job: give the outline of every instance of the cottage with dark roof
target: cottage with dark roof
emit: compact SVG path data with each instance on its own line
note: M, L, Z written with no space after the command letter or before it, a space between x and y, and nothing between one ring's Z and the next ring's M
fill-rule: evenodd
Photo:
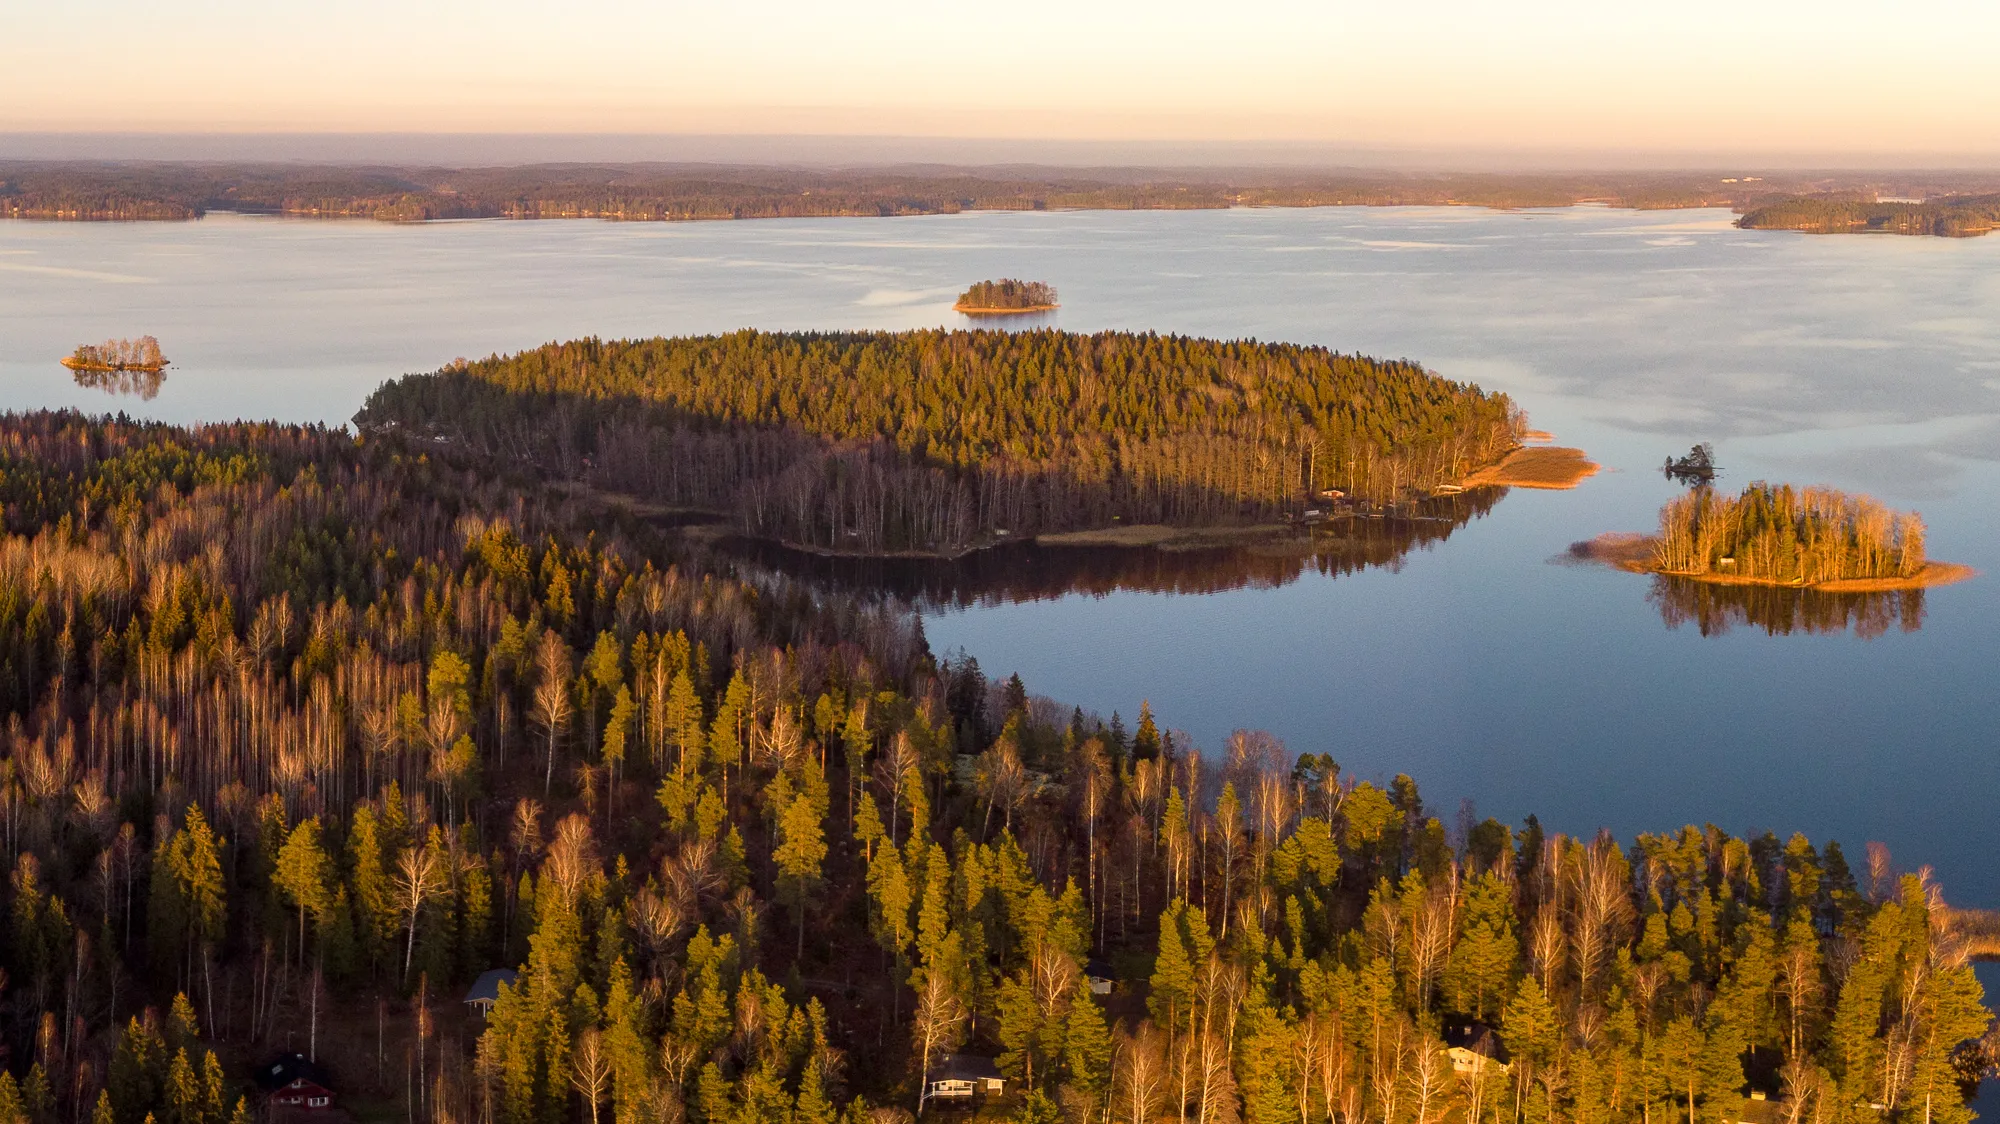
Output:
M274 1117L297 1113L316 1113L332 1109L335 1095L331 1074L301 1053L287 1053L266 1062L255 1071L255 1082L263 1095L267 1112Z
M492 1008L499 998L501 985L516 986L519 974L513 969L492 969L482 973L465 996L463 1002L483 1018L490 1017Z
M1506 1073L1509 1068L1508 1052L1490 1026L1478 1022L1455 1024L1447 1027L1443 1036L1447 1051L1455 1072L1464 1075L1487 1073Z

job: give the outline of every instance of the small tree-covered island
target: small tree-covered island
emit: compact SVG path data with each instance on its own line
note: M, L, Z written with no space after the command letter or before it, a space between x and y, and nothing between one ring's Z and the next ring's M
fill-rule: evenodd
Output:
M723 514L741 534L831 553L952 555L999 542L1047 534L1156 526L1175 529L1280 525L1336 499L1378 507L1411 503L1503 461L1520 447L1525 420L1508 397L1440 377L1409 361L1385 361L1296 345L1118 332L1085 335L1044 329L1028 332L974 331L814 334L746 332L710 337L564 343L402 378L378 389L355 419L362 432L410 434L658 508L695 508Z
M976 1107L979 1119L1048 1124L1966 1123L1989 1016L1966 958L1980 929L1873 845L1859 868L1837 843L1694 826L1624 841L1442 815L1407 775L1375 784L1255 731L1197 748L1140 701L1131 720L1087 714L932 654L909 611L705 561L643 520L531 475L496 476L485 453L426 432L232 424L189 429L47 412L0 417L0 842L7 868L0 960L0 1120L10 1124L243 1124L297 1110L461 1124L887 1124ZM886 340L741 339L554 349L488 365L490 378L679 387L701 457L663 465L665 474L790 467L787 439L758 443L772 399L747 380L673 384L658 375L705 348L740 349L739 374ZM1469 432L1504 444L1506 410L1408 369L1385 395L1439 458ZM1119 346L1186 349L1183 363L1233 384L1277 386L1310 355L1144 337ZM952 370L995 342L938 336L922 351L942 450L976 448L978 410L945 411ZM494 442L531 433L483 397L461 399ZM1125 388L1170 369L1111 349L1101 359ZM467 394L486 382L461 371L395 393ZM1235 400L1204 393L1148 399L1182 411ZM870 396L829 389L865 428ZM886 377L886 357L861 350L852 369ZM1342 418L1353 386L1329 390L1327 418ZM1106 342L1043 336L1044 354ZM594 432L558 415L557 441Z
M160 372L169 364L153 336L143 336L136 339L113 339L97 345L83 345L61 360L61 364L77 372Z
M1624 569L1719 582L1811 588L1827 592L1880 592L1949 584L1975 575L1969 567L1926 558L1924 524L1917 514L1890 511L1869 497L1849 495L1829 488L1799 488L1757 482L1737 496L1718 495L1706 486L1670 501L1662 509L1656 535L1607 535L1576 547L1577 553L1604 559Z
M970 315L1000 315L1048 311L1059 307L1054 287L1044 282L1033 282L1005 279L978 282L961 294L953 306L956 311Z

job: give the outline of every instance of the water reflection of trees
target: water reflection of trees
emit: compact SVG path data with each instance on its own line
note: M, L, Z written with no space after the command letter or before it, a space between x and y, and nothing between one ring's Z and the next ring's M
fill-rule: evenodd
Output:
M1487 488L1430 500L1397 516L1341 518L1289 533L1231 545L1156 548L1095 546L1046 546L1025 542L977 551L957 559L827 557L742 541L731 549L799 578L850 592L875 592L906 600L922 611L1057 598L1074 592L1100 596L1121 590L1161 593L1203 594L1242 588L1277 588L1312 572L1333 577L1373 567L1396 569L1412 550L1429 547L1490 510L1507 489Z
M1773 636L1796 633L1829 634L1851 631L1869 640L1896 628L1912 633L1922 627L1925 611L1923 589L1861 593L1833 593L1814 589L1760 585L1726 585L1656 574L1649 597L1670 629L1693 623L1703 636L1721 636L1739 625L1754 626Z
M83 387L100 389L111 395L118 396L135 395L149 402L157 396L166 376L164 370L121 369L111 370L76 369L73 373L76 384Z

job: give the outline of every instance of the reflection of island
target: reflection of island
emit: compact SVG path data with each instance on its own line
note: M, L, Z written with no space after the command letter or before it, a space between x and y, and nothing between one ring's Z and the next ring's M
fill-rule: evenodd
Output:
M1212 545L1138 546L1092 545L1045 545L1030 541L998 546L953 559L837 557L795 550L762 541L731 538L728 550L805 580L850 593L879 592L910 601L924 611L1048 599L1074 593L1103 595L1122 590L1198 594L1248 587L1273 589L1293 582L1309 571L1331 576L1377 567L1396 569L1407 554L1439 542L1470 521L1486 514L1506 493L1506 488L1484 488L1417 503L1398 516L1337 518L1281 534Z
M140 368L106 369L79 367L74 369L74 380L78 386L100 389L113 396L134 395L149 402L157 396L166 376L164 370Z
M1754 626L1773 636L1795 633L1832 634L1852 630L1863 639L1871 639L1899 626L1904 632L1916 632L1923 624L1925 590L1917 588L1879 592L1845 593L1812 588L1716 583L1663 574L1655 576L1648 600L1655 604L1669 629L1693 623L1703 636L1721 636L1737 625Z
M1867 496L1852 496L1827 488L1798 489L1756 482L1735 497L1720 496L1705 487L1670 501L1661 510L1657 535L1606 535L1570 548L1574 556L1602 561L1631 572L1663 574L1703 583L1813 590L1822 593L1881 593L1948 584L1974 576L1971 568L1925 558L1925 526L1917 514L1892 512Z
M954 306L954 310L967 315L1011 315L1049 311L1058 308L1057 296L1054 287L1044 282L1028 282L1011 279L981 281L973 285L960 296Z

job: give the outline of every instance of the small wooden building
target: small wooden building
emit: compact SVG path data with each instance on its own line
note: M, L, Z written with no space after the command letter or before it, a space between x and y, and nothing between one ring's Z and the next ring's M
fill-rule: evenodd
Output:
M1489 1026L1478 1022L1453 1024L1445 1029L1444 1041L1455 1072L1462 1075L1486 1073L1505 1073L1509 1068L1507 1051Z
M1092 994L1102 996L1111 994L1114 988L1116 977L1114 970L1107 962L1099 959L1091 959L1084 965L1084 974L1090 990Z
M501 985L515 986L518 980L518 973L511 969L492 969L481 973L462 1001L482 1018L489 1017L493 1006L498 1001Z
M332 1110L336 1096L331 1074L302 1054L288 1052L262 1064L255 1073L255 1082L263 1095L267 1115L275 1119L288 1117L294 1114L316 1114Z
M978 1094L997 1096L1004 1092L1004 1078L993 1058L970 1055L953 1054L944 1056L931 1072L927 1095L933 1099L966 1099Z

